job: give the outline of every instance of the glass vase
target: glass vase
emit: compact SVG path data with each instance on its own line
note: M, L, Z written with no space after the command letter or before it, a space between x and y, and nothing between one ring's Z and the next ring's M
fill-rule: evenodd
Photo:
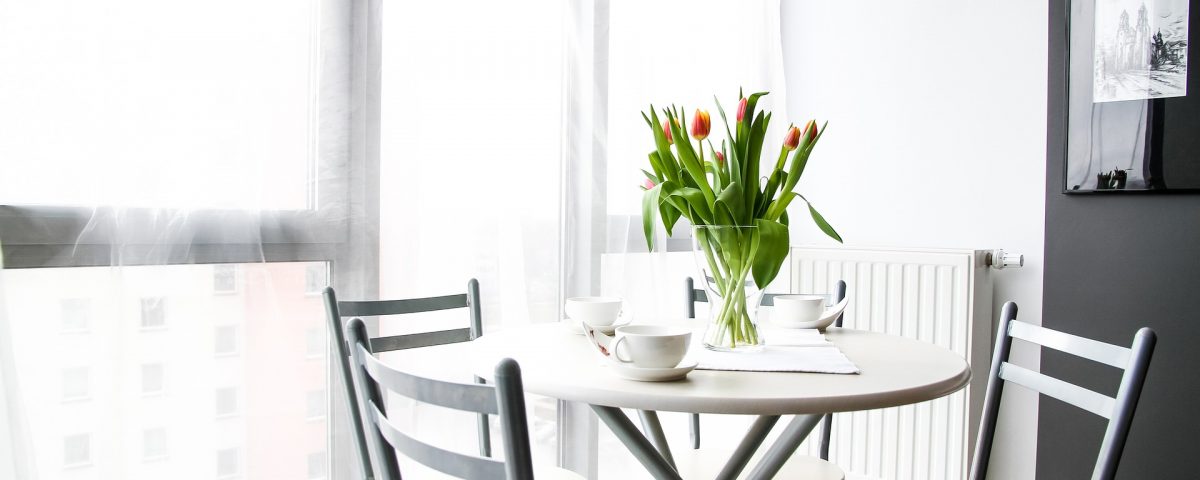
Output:
M722 351L749 352L761 350L765 342L757 327L757 311L763 290L751 278L751 268L758 232L755 226L721 226L707 225L693 227L693 248L701 282L705 289L710 307L710 320L702 341L707 349Z

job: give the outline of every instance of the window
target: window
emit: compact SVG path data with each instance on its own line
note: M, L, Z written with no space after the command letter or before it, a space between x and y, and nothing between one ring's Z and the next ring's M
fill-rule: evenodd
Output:
M89 328L89 319L91 304L91 299L85 298L65 298L60 301L60 314L61 328L63 332L86 332Z
M146 461L161 459L167 457L167 440L166 429L162 427L143 429L143 460Z
M326 417L326 395L325 390L315 390L307 392L306 397L306 418L310 420L317 420Z
M313 328L306 329L306 356L309 358L324 358L327 347L324 328Z
M326 452L315 452L307 455L307 462L308 480L321 480L327 478L326 458L327 456Z
M64 437L63 448L63 465L67 468L91 465L91 454L90 450L91 438L90 434L77 434Z
M232 294L238 292L238 279L237 275L238 271L236 264L218 264L213 266L213 291L217 294Z
M153 329L165 327L165 297L148 297L141 299L141 329Z
M327 275L328 267L323 263L314 263L307 266L305 272L305 293L311 295L319 295L327 284Z
M89 367L73 367L63 369L61 376L61 387L62 399L65 401L71 401L85 399L89 397L90 386L89 371Z
M150 363L141 365L141 390L143 395L161 394L165 389L165 377L164 366L160 363Z
M216 413L217 417L224 417L236 415L239 407L238 390L236 387L229 387L216 390Z
M214 337L214 353L219 356L236 354L238 350L237 335L237 326L219 326L215 328Z
M239 449L235 448L217 450L216 462L217 478L226 478L236 476L240 470L240 454Z

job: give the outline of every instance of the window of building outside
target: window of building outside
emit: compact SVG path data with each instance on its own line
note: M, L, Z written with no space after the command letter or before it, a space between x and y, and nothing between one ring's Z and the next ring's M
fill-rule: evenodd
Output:
M91 435L86 433L66 436L63 440L63 466L66 468L71 468L89 465L92 463L91 452Z
M216 458L216 472L218 478L227 478L236 476L240 471L240 450L237 448L225 448L217 451Z
M307 455L307 480L322 480L327 478L327 456L326 452L315 452Z
M166 323L165 305L166 301L164 297L150 297L140 299L141 314L140 323L142 329L156 329L165 327Z
M90 390L90 371L89 367L71 367L62 369L61 378L61 395L63 401L75 401L89 398Z
M219 356L235 355L238 351L237 326L226 325L215 327L214 334L214 353Z
M162 363L150 363L141 365L141 393L144 395L152 395L164 393L165 388L165 369Z
M314 390L306 393L306 418L309 420L318 420L326 417L326 390Z
M215 294L233 294L238 292L238 269L236 264L218 264L213 266L213 290Z
M216 414L218 418L232 416L237 414L239 408L238 389L235 387L218 388L215 393L216 403Z
M80 333L89 331L89 319L91 304L91 298L64 298L59 302L60 308L60 314L61 328L64 333Z
M165 428L161 427L143 429L143 447L142 456L144 461L149 461L161 459L167 457L168 453L167 444L167 433Z

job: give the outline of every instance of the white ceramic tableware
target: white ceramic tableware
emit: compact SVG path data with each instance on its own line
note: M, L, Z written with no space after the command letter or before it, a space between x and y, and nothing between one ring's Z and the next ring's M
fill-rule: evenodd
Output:
M594 326L606 326L614 324L622 312L622 299L617 297L572 297L565 300L565 312L571 319L584 322Z
M614 335L617 328L631 323L631 318L625 316L618 319L616 323L609 325L589 325L599 332L610 336ZM567 318L561 322L564 329L574 334L583 335L584 333L583 327L584 322Z
M804 328L799 325L806 325L820 318L825 309L826 297L818 295L779 295L774 298L774 309L771 313L771 322L785 328Z
M615 338L611 346L611 358L617 362L640 368L673 368L679 365L686 354L690 344L692 332L688 328L676 326L632 325L617 328Z
M649 382L661 382L678 380L686 377L686 375L698 366L698 362L693 360L684 362L672 368L643 368L621 363L613 363L609 365L616 374L620 376L631 380Z
M815 295L787 295L775 297L775 309L771 317L771 322L779 327L797 329L815 329L823 331L832 324L843 312L849 303L849 297L843 299L837 304L827 309L824 308L824 297ZM812 302L821 305L814 317L809 309L814 308L810 305L799 307L791 303L802 303L790 301L787 297L814 297L820 299L820 302ZM783 307L781 315L781 298Z

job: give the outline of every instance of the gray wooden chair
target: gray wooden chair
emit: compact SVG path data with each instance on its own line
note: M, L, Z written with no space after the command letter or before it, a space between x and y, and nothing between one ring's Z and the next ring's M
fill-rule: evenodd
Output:
M521 374L518 364L512 359L503 359L495 368L495 386L441 381L406 373L391 367L375 358L371 349L374 339L368 339L364 322L359 318L352 318L344 330L351 350L353 383L360 410L364 412L363 421L370 459L375 466L376 478L380 480L400 480L397 451L414 461L451 476L471 480L497 479L522 480L534 478ZM498 415L505 460L463 454L424 443L404 433L388 419L383 399L389 392L424 403L462 411Z
M690 276L685 279L686 305L687 318L695 318L695 302L708 302L706 290L695 288L694 281ZM831 432L832 414L827 414L822 421L822 428L820 440L820 458L827 461L829 457L829 447ZM700 449L700 419L699 414L691 414L690 431L693 449ZM839 302L846 297L847 286L844 281L839 280L836 285L832 303ZM773 306L775 297L782 294L765 293L761 305ZM843 315L839 315L833 326L842 327Z
M1148 327L1137 331L1129 348L1109 344L1045 328L1016 320L1017 304L1008 301L1003 307L997 334L995 348L970 478L974 480L985 480L1004 386L1008 381L1088 411L1109 420L1092 476L1093 480L1114 479L1156 342L1156 333ZM1019 339L1124 370L1115 398L1009 363L1008 359L1013 337Z
M369 338L368 342L372 352L384 352L469 341L479 337L482 333L482 325L479 288L478 280L470 279L466 293L446 296L395 300L361 301L339 301L332 286L325 288L323 293L330 335L338 356L341 373L346 385L345 390L355 444L363 472L371 471L363 419L364 415L355 396L351 380L351 348L344 335L344 321L352 317L386 316L418 313L461 308L467 308L470 313L469 327L405 335ZM481 456L491 457L490 435L487 414L480 414L478 421L479 451ZM475 377L476 383L483 383L482 379Z

